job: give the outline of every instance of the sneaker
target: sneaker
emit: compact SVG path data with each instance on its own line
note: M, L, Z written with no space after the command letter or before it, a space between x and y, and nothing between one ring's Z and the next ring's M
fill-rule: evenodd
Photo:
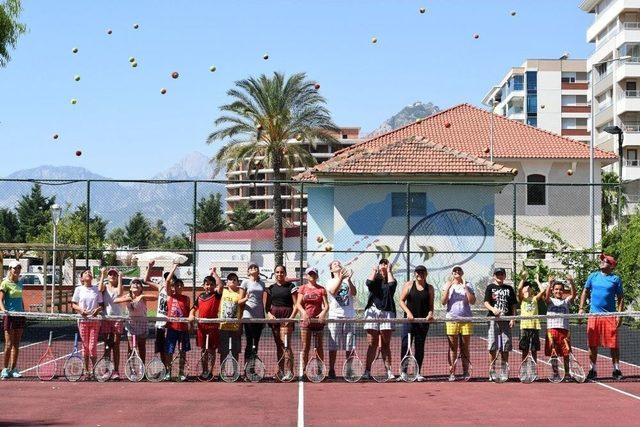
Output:
M17 369L13 369L11 372L11 376L14 378L21 378L23 376ZM621 373L620 376L621 378Z
M369 371L365 371L361 379L364 380L372 380L372 377Z
M449 382L453 382L456 381L456 377L455 374L451 373L449 376L448 380ZM490 376L490 380L491 382L491 378Z
M590 369L588 373L587 378L589 380L595 380L597 378L597 374L595 370L594 369Z
M397 382L407 381L408 379L407 374L404 372L402 372L396 379Z
M620 369L614 369L612 373L612 377L616 380L622 380L623 378L622 371L621 373Z
M111 377L110 379L114 381L116 381L120 379L119 373L118 372L114 372Z
M396 378L395 376L390 369L388 370L387 371L387 378L390 382L390 380L394 380Z
M464 372L463 375L463 380L465 381L469 381L471 378L471 376L469 372Z
M169 381L171 380L171 376L169 372L167 372L164 377L164 381Z
M8 379L12 377L11 372L8 368L4 368L1 373L0 376L1 379L3 380Z
M418 374L416 378L416 381L419 382L425 382L426 380L427 379L423 376L419 374Z
M187 377L183 374L178 376L180 377L178 378L180 382L183 382L187 380Z
M281 378L283 379L281 380L285 381L289 381L293 378L293 374L290 372L289 372Z
M336 379L336 375L335 370L331 370L333 369L329 370L328 375L328 379Z

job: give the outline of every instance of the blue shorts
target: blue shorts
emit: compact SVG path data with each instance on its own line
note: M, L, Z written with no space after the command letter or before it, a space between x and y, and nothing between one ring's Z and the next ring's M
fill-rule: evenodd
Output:
M180 341L182 352L191 351L189 334L187 331L178 331L171 329L167 329L165 341L166 345L166 352L169 354L173 354L177 346Z

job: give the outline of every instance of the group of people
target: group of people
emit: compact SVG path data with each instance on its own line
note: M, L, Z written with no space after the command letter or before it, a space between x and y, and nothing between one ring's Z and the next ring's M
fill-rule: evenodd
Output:
M285 352L289 353L296 317L300 317L303 364L307 364L312 341L320 359L325 360L323 338L325 325L328 330L328 378L335 378L337 353L343 350L347 359L355 352L355 324L348 322L327 322L326 319L351 319L356 317L354 302L357 292L351 277L352 272L344 268L338 260L329 264L331 276L324 286L319 283L318 270L312 266L305 270L305 283L299 286L287 276L286 268L279 264L274 271L275 283L268 287L260 277L259 265L251 264L248 268L248 277L241 282L235 273L228 274L223 282L214 267L203 281L203 290L193 303L183 292L184 282L175 275L176 266L164 273L159 285L149 279L154 262L149 263L145 279L132 279L128 292L123 290L122 275L117 269L102 269L96 284L89 269L81 274L81 285L76 288L72 297L73 309L82 317L78 322L86 371L90 376L98 356L98 341L102 337L105 352L110 354L115 367L112 379L119 379L121 335L126 331L129 352L135 335L140 358L146 361L146 342L149 331L147 320L147 301L157 300L157 317L162 318L155 323L155 350L166 366L170 364L176 351L182 355L191 350L190 331L197 317L196 342L201 352L210 352L214 362L217 352L223 361L230 352L238 361L243 331L245 336L244 360L257 354L264 325L269 325L275 342L280 371L284 371ZM506 271L502 268L495 268L492 281L486 289L483 302L490 320L487 339L490 361L499 353L506 362L512 347L513 320L501 320L502 316L516 315L518 306L522 316L536 316L540 299L546 300L549 313L568 314L576 293L572 277L566 277L571 290L567 293L563 282L550 278L546 289L538 282L538 290L524 274L516 288L505 283ZM398 284L388 259L381 259L366 279L368 295L364 316L368 344L363 379L371 378L371 367L379 348L386 366L388 380L397 378L392 371L391 339L397 315L395 297ZM449 345L450 380L456 379L453 372L455 360L462 354L464 376L469 377L470 345L474 324L464 319L472 316L471 308L477 301L475 286L465 280L462 266L454 266L439 301L446 310L446 333ZM412 346L418 366L422 368L426 338L434 315L435 288L427 281L428 273L426 266L418 265L414 270L413 278L402 285L398 301L406 319L424 319L423 322L402 322L402 355ZM591 313L623 311L623 298L621 278L612 272L617 263L613 257L603 254L600 259L600 270L589 275L580 299L581 313L589 297ZM588 379L597 378L596 362L599 346L610 347L614 378L621 379L617 330L621 321L618 317L589 317L587 331L591 362ZM4 315L5 342L3 379L21 377L16 367L24 322L23 316ZM19 282L21 267L17 261L11 261L7 277L0 283L0 311L23 311L22 288ZM547 319L546 355L554 351L568 363L570 348L569 320L563 317ZM540 347L540 320L533 318L521 320L520 349L523 359L530 353L535 360ZM204 319L259 319L243 322L208 322ZM128 313L128 320L101 320L98 315L122 316ZM157 290L157 295L144 292L144 285ZM204 366L202 376L211 375L212 369ZM397 380L404 380L407 374L401 371ZM260 319L281 319L277 322L265 322ZM177 322L168 318L187 318ZM426 380L421 374L416 381Z

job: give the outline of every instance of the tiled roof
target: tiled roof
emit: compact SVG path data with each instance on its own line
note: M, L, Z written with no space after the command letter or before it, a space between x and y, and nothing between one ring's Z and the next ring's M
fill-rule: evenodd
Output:
M196 233L196 241L209 240L273 240L275 235L273 228L269 229L256 229L248 230L226 231ZM293 228L283 228L283 238L294 237L300 237L300 228L291 227Z
M384 176L385 175L410 175L414 174L447 175L506 176L512 176L517 174L517 170L500 165L428 140L422 137L412 137L381 145L376 145L356 150L343 150L342 154L326 161L298 175L294 179L302 181L316 181L316 174L346 175L351 174Z

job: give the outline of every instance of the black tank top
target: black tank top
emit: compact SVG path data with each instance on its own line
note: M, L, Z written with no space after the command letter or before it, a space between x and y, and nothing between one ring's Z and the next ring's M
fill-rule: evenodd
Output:
M415 280L412 285L406 299L405 303L415 318L424 318L427 316L429 309L429 284L425 283L423 290L418 290ZM405 317L406 319L406 312Z

